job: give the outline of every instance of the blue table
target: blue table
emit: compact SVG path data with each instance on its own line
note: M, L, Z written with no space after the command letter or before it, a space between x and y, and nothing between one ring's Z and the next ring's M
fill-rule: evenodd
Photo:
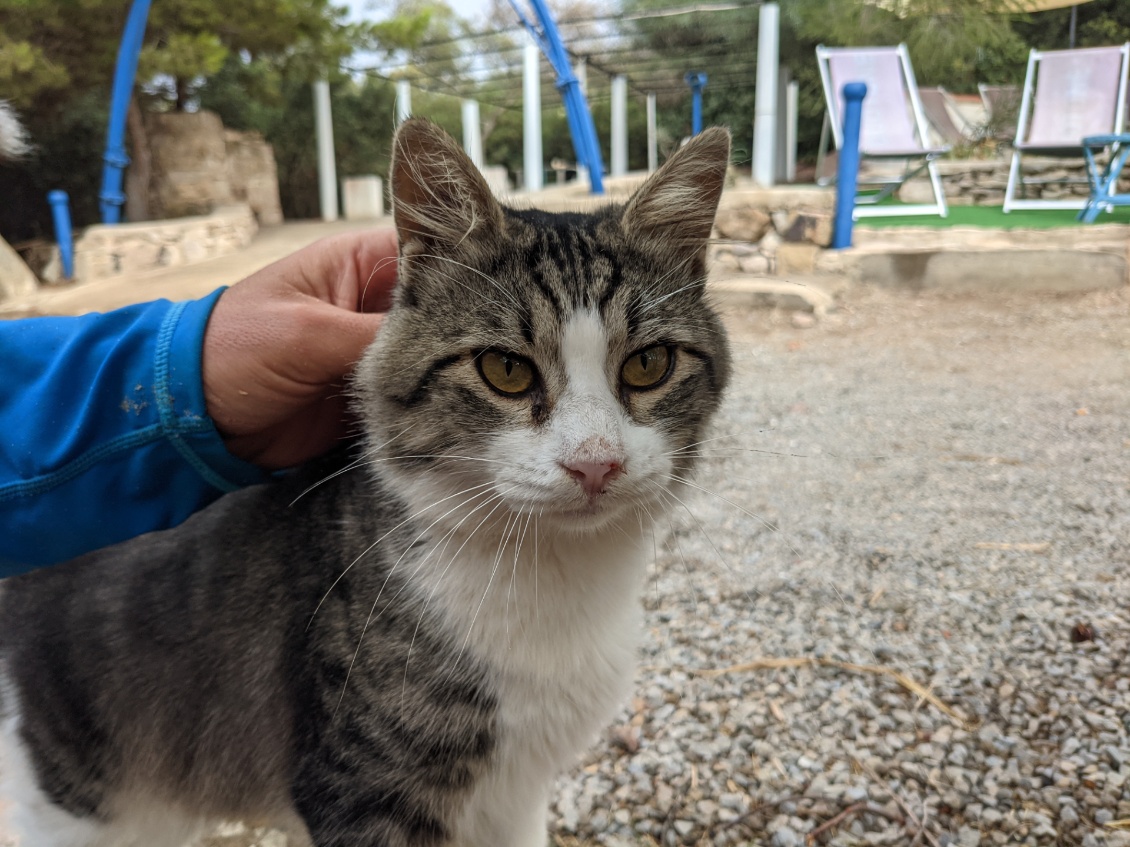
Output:
M1082 141L1088 179L1090 184L1090 198L1077 217L1079 221L1090 223L1095 221L1101 211L1108 210L1116 206L1130 206L1130 194L1115 194L1119 177L1130 156L1130 134L1108 134L1084 137ZM1095 159L1095 151L1108 148L1112 151L1105 165L1101 165Z

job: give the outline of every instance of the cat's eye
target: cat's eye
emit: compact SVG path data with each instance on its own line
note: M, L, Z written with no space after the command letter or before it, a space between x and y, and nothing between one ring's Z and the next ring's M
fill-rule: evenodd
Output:
M625 385L632 388L643 389L656 387L664 381L670 373L674 358L674 350L666 345L656 345L638 351L629 356L622 366L621 377Z
M478 365L481 376L488 385L505 395L520 395L532 388L536 377L533 365L524 358L512 354L487 350L478 357Z

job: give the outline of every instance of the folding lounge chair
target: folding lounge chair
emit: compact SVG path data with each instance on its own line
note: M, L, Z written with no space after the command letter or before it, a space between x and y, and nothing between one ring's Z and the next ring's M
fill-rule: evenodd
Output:
M1085 180L1024 180L1022 172L1022 161L1025 154L1055 157L1083 157L1083 137L1119 134L1124 124L1128 68L1130 64L1130 42L1121 46L1052 51L1030 51L1003 210L1007 213L1013 209L1081 209L1087 202L1086 196L1067 199L1024 199L1025 186L1051 182L1081 182Z
M947 144L954 145L969 144L978 140L981 135L960 113L952 104L946 90L942 86L918 88L918 94L925 114L930 126ZM959 124L953 117L955 113L958 117Z
M840 48L817 47L816 51L827 105L827 114L836 148L842 148L843 86L850 82L864 82L868 88L863 103L860 150L862 160L906 161L903 173L895 176L860 176L860 186L882 186L878 194L856 197L855 217L914 214L948 214L945 198L934 160L950 150L949 146L932 146L929 141L928 127L906 46L901 44L896 47ZM935 203L876 205L893 194L904 182L923 171L927 170L935 199Z

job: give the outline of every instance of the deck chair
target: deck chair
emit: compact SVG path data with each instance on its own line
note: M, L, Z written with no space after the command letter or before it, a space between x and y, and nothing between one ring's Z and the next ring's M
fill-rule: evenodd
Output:
M994 85L979 83L978 89L986 114L986 135L1002 143L1010 143L1014 140L1020 104L1020 89L1014 85Z
M1125 118L1128 69L1130 65L1130 43L1120 46L1051 51L1031 50L1027 68L1003 209L1006 213L1014 209L1081 209L1088 202L1086 197L1063 199L1025 199L1025 186L1055 182L1086 182L1082 179L1023 179L1023 158L1025 154L1056 157L1083 157L1083 137L1121 133Z
M895 47L841 48L816 47L816 51L827 107L820 157L824 158L829 124L837 151L842 147L843 85L856 81L867 84L867 95L864 99L860 143L861 161L876 160L904 164L901 174L888 175L860 173L860 186L880 186L878 194L857 196L854 217L864 217L915 214L947 215L946 201L934 160L948 151L949 146L931 146L925 116L906 46L901 44ZM876 205L893 194L900 186L924 170L928 172L935 203Z
M951 102L948 92L942 86L918 88L918 94L925 114L930 126L945 143L952 145L966 145L977 141L981 136L980 132L965 119ZM957 114L957 122L953 119Z

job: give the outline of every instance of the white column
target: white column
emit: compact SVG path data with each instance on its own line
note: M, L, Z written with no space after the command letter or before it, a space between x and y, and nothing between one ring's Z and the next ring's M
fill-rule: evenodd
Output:
M767 187L774 185L777 102L777 78L779 55L779 8L776 2L766 2L760 7L759 19L753 155L753 178L755 183Z
M326 221L336 221L338 217L338 194L329 85L327 80L320 80L313 83L313 87L320 207L322 219Z
M657 119L656 96L655 92L649 92L646 97L647 111L647 137L648 173L654 172L658 166L657 133Z
M611 81L611 138L610 175L614 177L627 175L628 165L627 106L627 80L625 74L614 75Z
M479 102L465 98L462 102L463 146L465 151L474 164L481 170L483 166L483 159Z
M585 58L581 57L577 61L574 67L574 74L578 81L581 92L587 96L588 92L587 81L587 62ZM589 183L590 180L588 168L577 162L577 181L583 183Z
M523 77L524 87L524 157L523 161L525 189L529 191L537 191L543 187L543 165L541 124L540 79L540 51L536 44L527 44L525 48Z
M796 182L796 167L799 91L799 83L795 81L790 81L787 88L785 109L786 121L785 177L788 182Z
M396 82L396 121L398 125L408 119L411 115L411 91L410 82L406 80L400 80Z

